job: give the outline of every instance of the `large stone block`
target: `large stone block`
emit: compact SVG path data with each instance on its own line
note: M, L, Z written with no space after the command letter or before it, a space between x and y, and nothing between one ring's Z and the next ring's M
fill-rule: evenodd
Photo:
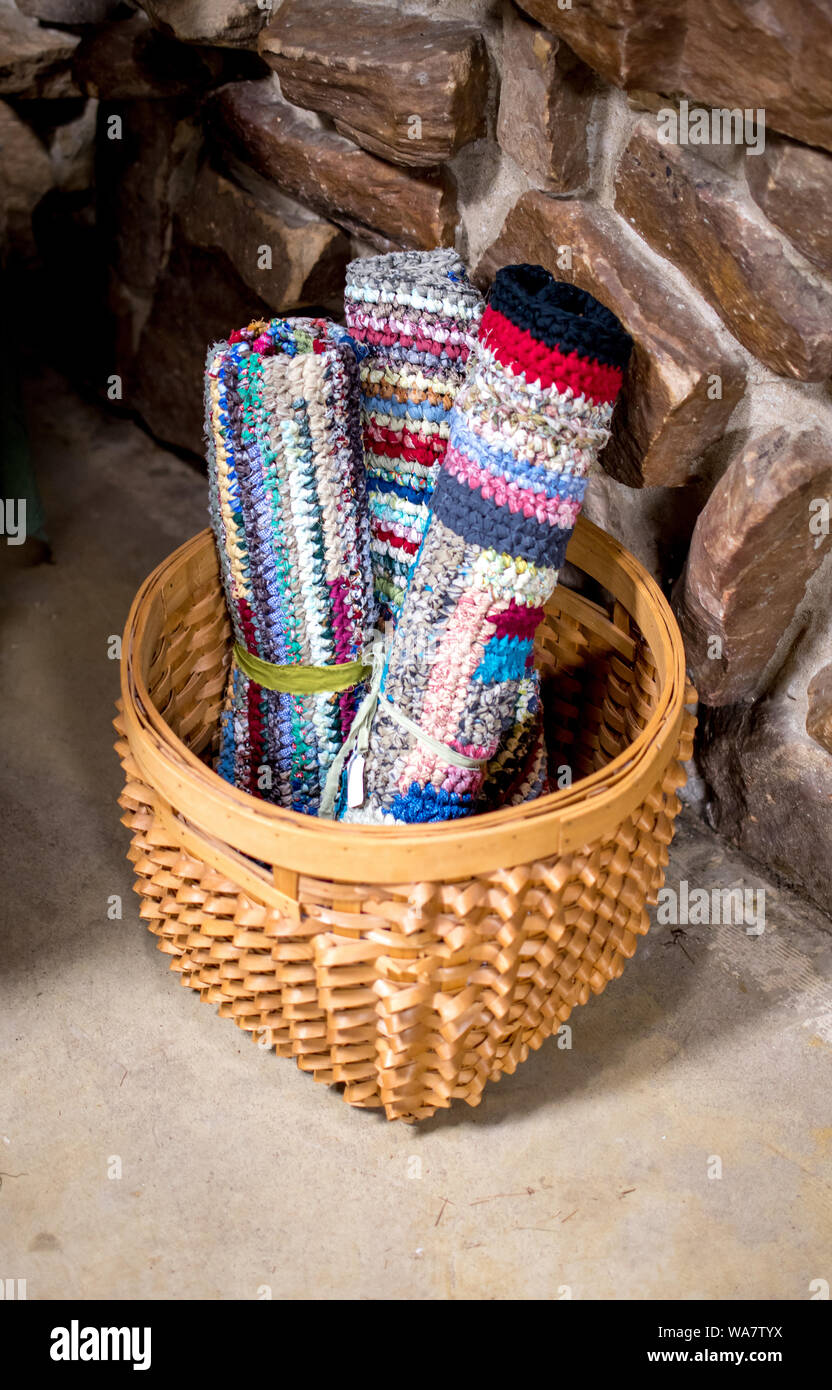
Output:
M497 134L501 147L531 176L556 192L567 192L588 184L590 176L588 129L596 83L593 74L561 41L542 28L524 20L510 3L504 10L502 76Z
M138 348L126 373L125 403L138 410L156 437L196 453L202 453L202 374L208 345L255 318L302 311L309 307L323 309L342 297L349 243L336 227L284 199L282 214L264 206L210 166L203 166L188 193L181 196L172 224L169 253L157 281L149 314L144 321Z
M514 261L540 263L560 279L569 280L593 294L617 315L635 342L624 390L614 417L612 438L600 457L604 467L614 478L631 485L681 486L697 474L699 457L723 432L744 385L743 367L694 305L662 280L653 262L617 216L592 202L556 199L536 191L524 194L509 214L496 242L486 251L476 270L475 277L484 288L500 266Z
M522 9L554 33L562 35L583 60L610 82L630 90L636 88L674 90L668 74L674 74L680 38L679 24L685 0L655 0L647 5L641 0L574 0L565 8L555 0L522 0Z
M209 107L210 128L216 140L287 194L360 236L375 231L399 246L421 248L453 244L456 221L456 202L453 181L445 171L415 171L385 162L331 129L324 128L320 120L284 101L271 81L231 83L220 91Z
M810 737L828 753L832 754L832 664L827 664L815 674L809 684L807 692L808 706L806 722L806 730Z
M824 505L832 495L832 433L819 427L794 432L782 426L749 443L729 465L702 510L693 533L678 612L690 668L702 703L723 706L758 696L767 667L803 596L807 585L829 549L829 531L823 527Z
M204 456L203 411L203 373L208 345L226 337L232 329L260 316L270 317L268 306L251 292L223 251L193 246L175 222L169 261L159 280L151 312L142 332L139 348L126 375L123 404L138 411L153 434L160 440L199 455Z
M52 165L47 151L27 124L21 120L6 102L0 101L0 219L4 232L0 249L6 254L11 248L28 256L34 252L31 228L31 216L36 206L53 185L54 179Z
M814 145L832 149L832 69L828 57L832 44L832 8L826 3L796 3L791 0L649 0L571 0L567 7L555 0L523 0L522 8L565 40L581 58L609 81L624 88L685 95L708 106L764 109L767 126Z
M310 305L341 304L349 246L346 237L334 226L286 199L281 215L259 203L229 179L206 165L201 169L191 194L182 201L179 211L183 233L193 246L224 251L243 282L276 314L284 314Z
M129 100L197 95L223 80L223 55L221 51L184 45L156 30L144 14L137 14L131 18L101 26L83 38L74 56L73 69L75 80L86 95L107 100Z
M140 0L141 5L153 22L166 34L188 43L234 47L255 47L258 34L268 16L269 8L255 0Z
M620 160L615 179L615 207L659 254L673 261L709 301L740 342L775 372L804 380L821 381L832 375L832 291L813 274L788 258L781 241L737 181L710 162L697 157L689 147L661 143L655 119L647 115L638 124Z
M828 710L829 672L832 661L832 558L818 567L778 651L775 671L764 695L755 702L715 707L700 705L697 759L708 788L709 816L716 828L832 914L832 878L829 873L829 847L832 842L832 758L824 741L824 709Z
M832 914L832 878L829 873L829 847L832 842L832 757L801 728L802 702L782 692L775 698L767 698L755 704L711 709L700 706L697 759L709 791L709 818L716 829L737 844L742 851L813 900L826 914Z
M765 151L760 156L748 159L746 169L749 189L758 205L773 224L779 228L803 254L826 274L832 273L832 155L777 137L767 140Z
M349 3L333 5L327 0L286 0L259 37L260 53L279 75L283 94L289 102L329 115L340 132L378 156L407 165L430 167L449 159L460 147L484 134L487 93L487 56L480 31L468 23L403 14L396 9Z
M97 103L94 99L71 104L64 118L49 133L48 149L57 188L67 193L90 194L94 184L95 145L97 126Z
M0 7L0 95L21 98L61 98L79 95L71 75L70 62L79 41L78 36L39 26L37 21L22 14L12 6L5 4Z
M148 308L166 259L175 205L192 187L202 143L200 132L193 118L193 104L187 99L164 101L151 99L99 104L96 149L96 174L97 220L110 265L118 279L134 298L134 303ZM113 117L118 120L118 139L110 139Z
M46 24L57 24L77 27L102 23L123 8L122 0L16 0L18 10Z

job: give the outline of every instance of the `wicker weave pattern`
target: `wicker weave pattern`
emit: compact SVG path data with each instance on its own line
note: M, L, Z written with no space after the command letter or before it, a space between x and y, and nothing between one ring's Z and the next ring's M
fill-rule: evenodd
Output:
M345 1100L356 1106L383 1106L389 1119L419 1120L457 1098L476 1105L486 1083L514 1069L581 1005L619 975L648 927L647 906L661 886L684 774L678 762L690 756L694 717L684 712L679 738L657 765L657 779L634 812L612 822L581 850L453 881L413 881L396 885L314 878L275 866L271 877L253 860L179 818L170 802L142 776L120 716L116 723L127 783L121 799L144 917L182 981L256 1038L326 1083L343 1083ZM540 660L545 686L557 676L557 698L547 701L551 763L567 763L576 779L604 767L636 738L656 706L661 686L645 642L619 602L611 614L566 590L557 589L542 627ZM149 581L138 603L148 610L145 678L153 703L177 736L198 754L215 745L227 665L229 632L208 534L178 593Z

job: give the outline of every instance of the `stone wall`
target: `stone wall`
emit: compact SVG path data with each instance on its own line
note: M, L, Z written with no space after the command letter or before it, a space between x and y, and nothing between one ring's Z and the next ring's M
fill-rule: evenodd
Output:
M0 169L7 258L38 267L55 303L92 324L88 345L69 365L108 398L138 413L157 438L197 453L201 450L200 377L206 343L255 315L313 307L338 312L346 260L372 250L456 244L482 285L508 260L536 261L591 291L618 314L636 341L622 408L586 504L589 515L622 539L652 570L676 604L702 706L693 796L713 825L831 910L826 854L832 832L832 643L830 637L829 509L832 487L832 4L781 0L504 0L339 0L146 0L142 7L97 0L0 0Z

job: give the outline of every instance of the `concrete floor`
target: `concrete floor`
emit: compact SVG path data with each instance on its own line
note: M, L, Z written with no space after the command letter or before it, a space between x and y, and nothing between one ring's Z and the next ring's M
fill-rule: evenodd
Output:
M26 1279L28 1298L354 1298L808 1299L815 1279L832 1282L832 991L829 984L832 940L827 919L769 883L697 822L683 816L672 851L669 885L766 887L766 930L754 937L741 926L654 928L619 982L574 1015L571 1051L550 1041L511 1077L490 1088L476 1111L461 1104L416 1128L388 1124L375 1112L352 1111L335 1093L253 1045L177 983L138 917L116 800L121 782L109 724L119 674L107 651L141 579L169 551L205 523L205 483L192 468L150 442L139 429L77 401L52 378L31 397L33 444L56 560L7 577L3 643L5 920L0 961L0 1278ZM124 901L121 921L107 918L112 895Z

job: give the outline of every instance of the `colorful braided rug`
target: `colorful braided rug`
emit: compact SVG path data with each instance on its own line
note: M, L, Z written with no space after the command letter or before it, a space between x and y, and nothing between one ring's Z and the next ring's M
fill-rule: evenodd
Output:
M539 717L540 692L533 656L534 635L555 584L584 495L589 469L605 441L632 343L613 315L589 295L555 279L539 266L518 265L499 270L480 328L476 357L451 415L448 446L432 500L432 513L386 658L359 780L350 773L349 804L342 788L337 814L349 821L414 823L462 817L490 806L537 795L545 788L545 766Z
M297 318L252 324L210 350L204 375L211 517L236 644L223 716L218 771L229 781L258 797L302 812L316 813L327 772L350 727L363 690L361 656L375 619L359 410L358 347L343 329L324 319Z
M351 334L371 349L361 365L362 421L368 480L374 586L382 617L396 620L412 567L427 525L430 498L447 443L449 413L460 386L483 310L482 296L468 280L464 265L453 250L396 253L353 261L348 267L344 309Z

